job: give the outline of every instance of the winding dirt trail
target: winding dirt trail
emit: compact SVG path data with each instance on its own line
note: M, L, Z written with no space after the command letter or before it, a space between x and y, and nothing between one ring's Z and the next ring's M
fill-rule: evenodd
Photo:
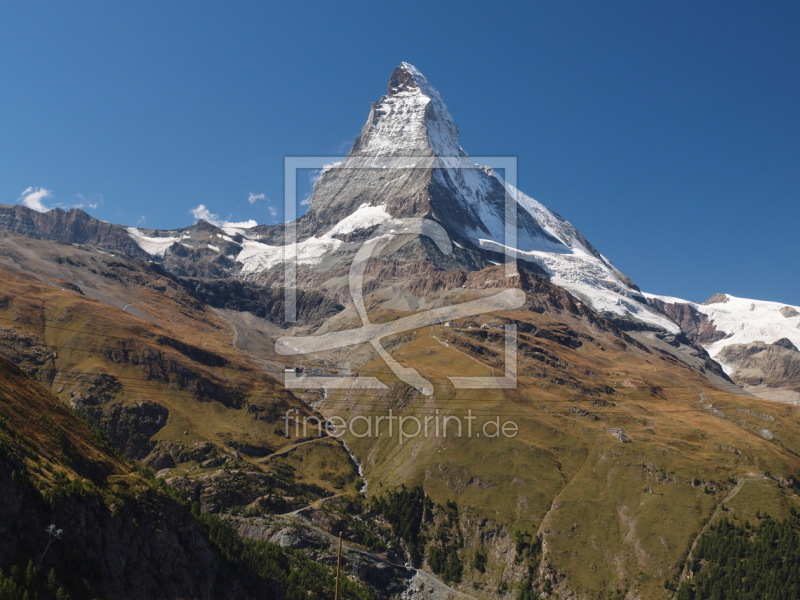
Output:
M700 540L713 524L722 507L736 496L748 479L749 478L745 476L739 478L736 484L726 496L715 508L703 527L694 539L691 546L685 562L684 567L679 578L679 583L683 581L688 577L689 569L696 548Z

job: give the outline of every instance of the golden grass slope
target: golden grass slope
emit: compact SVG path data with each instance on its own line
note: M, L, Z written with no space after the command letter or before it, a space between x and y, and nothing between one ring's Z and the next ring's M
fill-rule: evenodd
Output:
M290 408L309 415L311 411L278 383L276 364L236 348L237 330L215 311L196 301L173 279L156 268L91 249L6 235L0 245L0 271L4 280L0 296L0 351L49 387L55 395L106 430L112 440L123 446L139 432L145 441L134 444L141 457L156 465L167 463L174 471L171 476L201 478L222 468L271 475L271 466L258 460L285 445L282 415ZM355 489L354 475L347 453L339 447L320 450L338 464L336 483L323 481L300 462L281 472L281 482L315 480L320 494L341 492L342 485ZM165 423L156 422L154 404L168 409ZM350 470L350 478L341 476L340 470Z
M538 569L560 595L594 599L623 589L632 598L669 598L664 579L676 580L689 547L708 521L719 516L720 509L782 514L800 501L786 486L789 477L800 471L800 408L767 402L715 386L703 374L653 347L641 344L608 326L551 306L545 311L521 310L424 328L384 342L401 364L414 366L437 387L433 397L425 397L397 381L380 359L374 358L354 368L354 372L377 376L391 389L330 391L317 408L328 417L383 416L391 409L398 416L476 415L475 426L489 420L514 421L520 432L512 438L459 437L455 426L445 435L421 435L411 438L389 437L385 421L381 436L363 436L366 424L362 422L344 436L364 466L371 494L418 483L440 504L450 500L503 527L488 538L496 545L494 572L502 579L514 572L514 561L501 542L517 530L540 535L544 550ZM520 350L518 387L506 390L455 390L446 378L453 375L502 375L503 337L499 327L508 321L518 324ZM372 305L372 320L395 318L403 313ZM496 597L496 582L479 584L478 597ZM323 364L343 360L341 355L309 357ZM472 537L471 549L488 542Z

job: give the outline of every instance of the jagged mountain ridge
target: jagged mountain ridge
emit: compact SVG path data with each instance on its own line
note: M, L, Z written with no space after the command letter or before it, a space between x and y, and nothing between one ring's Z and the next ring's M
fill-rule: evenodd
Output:
M111 250L123 252L132 256L145 257L149 254L127 233L124 227L99 220L80 209L72 209L67 211L57 208L44 213L36 211L20 205L0 205L0 230L11 232L39 239L57 240L62 242L76 244L87 243Z

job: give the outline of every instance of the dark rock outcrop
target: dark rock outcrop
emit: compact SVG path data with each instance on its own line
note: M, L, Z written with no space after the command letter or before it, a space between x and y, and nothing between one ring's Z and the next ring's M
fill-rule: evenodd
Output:
M79 394L71 399L71 404L76 413L85 418L105 433L120 452L135 459L142 459L148 455L156 444L150 439L166 424L169 412L167 408L155 402L145 401L134 403L124 403L120 402L102 403L95 397Z
M650 298L650 304L656 307L673 319L681 328L684 333L695 343L707 345L719 340L726 338L728 334L716 328L706 315L687 303L668 303L656 298ZM718 302L728 301L724 295L718 295L725 299L714 300ZM707 302L711 303L714 297Z

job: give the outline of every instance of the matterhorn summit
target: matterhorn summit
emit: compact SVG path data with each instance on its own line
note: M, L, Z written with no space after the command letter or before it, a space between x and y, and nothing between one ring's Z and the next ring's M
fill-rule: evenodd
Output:
M366 233L387 219L412 217L433 219L442 225L457 247L455 258L463 269L474 270L515 258L602 313L619 320L676 333L678 329L674 322L649 305L636 286L595 249L570 223L504 181L491 167L475 164L461 147L459 129L440 94L414 65L403 62L391 73L386 94L373 104L364 127L344 160L325 169L314 188L308 212L298 221L298 239L317 248L327 239L351 240L358 231ZM516 204L516 227L510 236L506 216L509 203ZM427 258L438 262L436 248L426 248Z
M404 62L394 70L389 80L387 94L374 104L360 135L350 152L350 156L373 156L377 157L420 156L458 157L467 156L460 146L460 134L453 118L437 90L430 85L422 73L409 63Z

